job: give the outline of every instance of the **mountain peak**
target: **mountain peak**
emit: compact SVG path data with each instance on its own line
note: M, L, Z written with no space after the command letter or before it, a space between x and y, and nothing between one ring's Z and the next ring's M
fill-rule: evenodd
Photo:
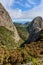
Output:
M2 4L0 2L0 9L3 8L4 8Z
M2 6L1 2L0 5Z
M42 17L39 16L35 18L34 17L33 22L32 20L29 30L30 28L30 39L29 40L33 41L37 41L35 40L38 39L39 35L39 33L43 28L43 21Z

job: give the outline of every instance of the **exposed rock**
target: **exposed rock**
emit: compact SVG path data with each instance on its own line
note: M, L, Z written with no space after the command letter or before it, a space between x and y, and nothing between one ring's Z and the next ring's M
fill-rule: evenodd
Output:
M30 34L28 42L32 42L36 41L39 37L40 32L43 28L43 19L40 17L35 17L37 18L33 19L33 22L32 20L30 27L29 25L29 30Z
M29 27L30 29L30 33L35 32L36 33L40 31L43 27L43 19L41 17L37 17L35 18L34 18Z
M10 30L14 32L14 38L15 42L17 42L21 39L20 38L16 29L16 28L13 23L10 16L9 15L9 14L2 5L0 2L0 26L3 26Z

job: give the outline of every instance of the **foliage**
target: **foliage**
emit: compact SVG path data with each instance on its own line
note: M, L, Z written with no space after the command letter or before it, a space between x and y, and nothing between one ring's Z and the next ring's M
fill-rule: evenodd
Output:
M16 27L20 36L24 41L27 40L27 39L29 35L29 31L28 33L27 27Z

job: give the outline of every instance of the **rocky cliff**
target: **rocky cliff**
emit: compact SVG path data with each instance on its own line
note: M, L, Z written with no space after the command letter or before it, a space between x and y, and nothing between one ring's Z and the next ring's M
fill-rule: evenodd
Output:
M16 28L13 23L10 16L9 15L9 14L5 9L1 3L0 4L0 26L4 26L5 27L9 30L14 32L14 38L15 42L17 42L21 39L20 38L16 29Z
M37 17L35 18L34 18L29 27L30 37L29 35L29 40L27 41L32 42L33 42L37 40L39 38L39 34L41 33L39 33L43 28L43 21L42 17Z

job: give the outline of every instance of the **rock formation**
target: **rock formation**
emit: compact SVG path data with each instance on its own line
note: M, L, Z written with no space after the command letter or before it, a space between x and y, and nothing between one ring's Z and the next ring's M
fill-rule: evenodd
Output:
M43 31L43 21L42 17L39 16L33 19L33 20L28 27L29 31L29 36L27 40L21 45L21 47L25 45L23 44L29 44L29 43L37 41L40 37L40 33L42 29Z
M38 38L40 33L39 33L43 28L43 21L42 17L37 17L35 18L34 18L29 27L30 37L29 35L29 40L27 41L32 42L33 40L33 42L37 40Z
M9 15L9 14L5 9L1 3L0 4L0 26L3 26L10 30L14 32L14 38L15 42L17 42L21 39L20 38L16 29L16 28L13 23L10 16Z

